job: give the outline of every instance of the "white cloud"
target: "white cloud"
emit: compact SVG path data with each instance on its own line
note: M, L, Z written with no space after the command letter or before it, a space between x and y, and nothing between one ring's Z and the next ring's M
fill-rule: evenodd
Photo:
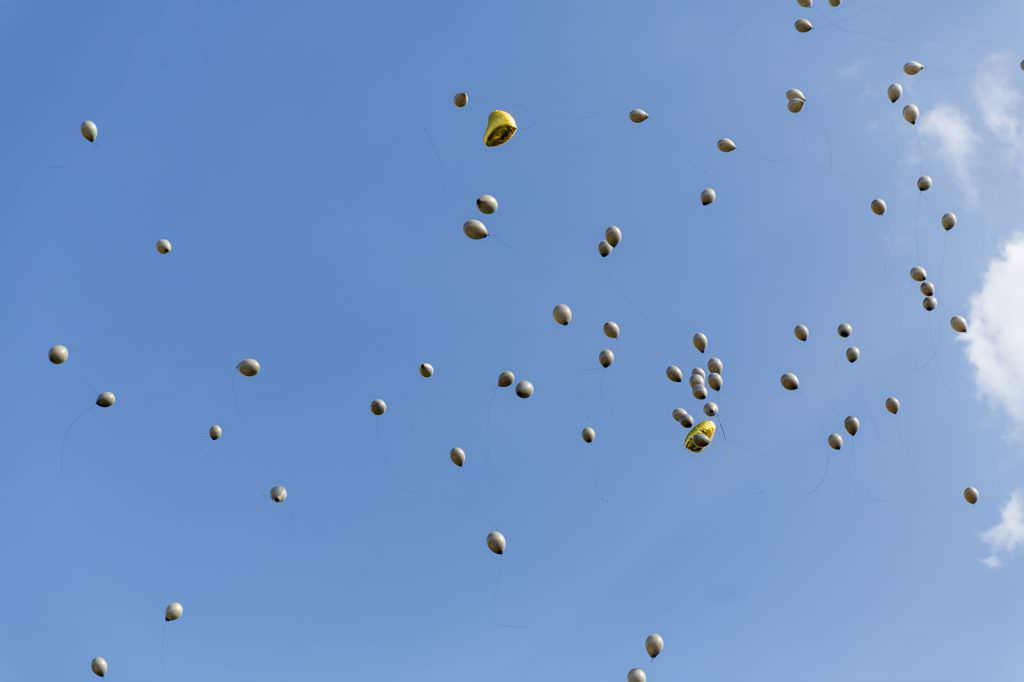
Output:
M977 200L977 190L971 175L971 167L978 136L972 128L968 116L953 104L939 104L924 112L919 123L922 136L932 139L938 152L950 167L972 203Z
M1018 161L1024 154L1024 125L1021 120L1024 115L1024 96L1014 85L1011 74L1019 77L1019 68L1014 58L1007 53L991 54L982 62L974 81L974 98L981 112L984 124L988 131L999 138L1000 147L1011 161Z
M1011 554L1019 544L1024 543L1024 499L1019 491L1014 491L1001 511L1001 522L980 534L981 540L990 546L990 555L980 560L991 568L997 568L1003 564L998 554Z
M1024 234L1016 233L1004 246L1003 251L990 262L979 291L973 294L969 302L968 333L961 338L966 344L967 356L975 370L975 380L979 393L995 406L1006 412L1013 419L1015 436L1024 433L1024 335L1024 259Z

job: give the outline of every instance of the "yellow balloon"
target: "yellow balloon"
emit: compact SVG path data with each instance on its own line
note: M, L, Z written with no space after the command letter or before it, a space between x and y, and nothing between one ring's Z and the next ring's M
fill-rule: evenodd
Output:
M517 128L514 118L507 112L499 110L495 110L490 113L489 119L484 137L484 142L487 147L497 147L507 142L517 132Z
M708 420L699 423L690 430L685 439L685 447L692 452L699 452L710 443L714 436L716 429L715 422ZM695 442L695 438L698 434L703 436L709 441L705 445L701 446Z

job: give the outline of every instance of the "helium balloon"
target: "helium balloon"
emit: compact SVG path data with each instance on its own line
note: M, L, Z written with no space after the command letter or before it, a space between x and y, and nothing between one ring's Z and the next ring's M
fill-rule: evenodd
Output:
M699 352L704 353L707 347L708 339L706 335L698 332L693 335L692 341L693 345Z
M714 189L710 188L706 188L701 191L700 196L700 200L702 205L706 206L711 204L715 202L716 198L716 193Z
M715 402L709 401L703 407L703 411L705 415L709 417L713 417L717 416L719 409Z
M373 415L380 416L384 414L387 410L387 406L384 400L380 399L376 399L371 402L370 410Z
M63 345L57 345L50 348L48 354L48 359L52 364L59 365L67 361L69 356L69 351L67 347Z
M507 112L499 110L495 110L490 113L489 118L484 137L484 142L487 147L497 147L507 142L516 133L517 129L516 123L512 115Z
M614 322L610 321L603 324L603 331L605 335L609 338L614 339L618 339L620 334L620 328L618 324Z
M706 378L703 374L692 373L689 380L689 384L692 389L705 384Z
M490 551L498 555L502 555L506 548L506 540L502 533L496 531L492 531L487 535L486 542L487 546Z
M842 0L829 0L829 4L833 7L840 7Z
M655 658L662 652L664 645L663 639L660 635L655 633L648 636L645 640L644 646L647 653L651 659Z
M919 62L915 61L911 61L906 63L903 67L904 73L908 75L915 75L921 72L925 67Z
M211 440L217 440L221 438L223 433L222 427L218 425L214 425L210 427L208 434Z
M183 607L179 602L174 602L166 606L165 613L165 622L170 622L175 621L181 618L183 614Z
M922 267L918 266L914 266L910 271L910 275L913 280L919 282L924 282L927 278L927 274L926 270Z
M870 206L873 213L880 216L885 214L887 207L885 201L879 198L874 198L871 202Z
M273 487L270 492L270 496L273 502L278 503L282 503L286 500L287 496L287 490L282 486L278 485Z
M94 674L100 677L104 677L108 671L108 662L102 657L97 657L91 660L91 669Z
M463 467L466 460L466 455L463 449L459 447L455 447L450 450L450 460L458 467Z
M787 102L787 108L790 113L799 113L803 108L805 103L804 99L796 98L798 99L792 99Z
M925 281L921 283L919 288L922 295L925 296L933 296L935 293L935 288L933 283L929 281Z
M737 147L735 143L731 139L727 138L723 138L718 140L717 144L717 148L722 152L728 153L734 151Z
M641 123L647 120L650 116L642 109L636 108L629 111L629 117L632 122L637 123Z
M885 400L885 406L886 410L892 414L897 414L900 408L900 402L897 398L889 396Z
M477 198L476 205L479 211L484 214L494 214L498 209L498 203L495 197L485 194Z
M240 374L246 377L252 377L257 375L261 369L260 363L256 360L252 358L246 358L237 364L236 367Z
M794 335L799 341L806 342L809 337L809 330L807 326L802 324L798 324L794 329Z
M860 425L859 419L853 416L847 416L844 421L844 426L847 432L852 436L854 436L858 433Z
M605 232L605 239L611 247L615 248L620 244L622 237L622 232L620 228L614 225L607 228Z
M80 128L82 136L91 143L96 141L98 134L98 130L96 124L89 120L87 120L82 123Z
M589 444L593 442L596 437L596 433L594 429L590 427L583 428L582 435L584 442Z
M716 391L721 391L723 384L722 375L716 372L712 372L707 378L707 383L710 388Z
M698 384L692 388L692 393L695 399L699 400L703 400L707 399L708 395L707 389L704 384Z
M831 448L835 450L840 450L843 444L843 440L840 434L837 433L833 433L828 436L828 443Z
M688 429L694 427L694 421L691 415L690 415L684 411L684 414L680 417L679 422L682 427Z
M703 448L710 444L713 439L716 428L714 422L706 420L693 427L687 435L684 442L685 447L692 452L700 452Z
M837 331L838 335L843 338L846 338L852 335L853 328L851 324L847 323L843 323L838 326Z
M954 228L957 222L957 219L955 213L949 212L944 214L941 218L941 224L944 229L948 231Z
M613 364L614 360L614 353L608 349L603 349L599 354L599 361L600 365L604 368L608 368Z
M459 92L454 96L453 100L454 104L457 108L461 108L465 107L468 103L468 94L464 92Z
M803 100L806 99L802 91L796 88L787 90L785 95L787 100L799 99Z
M786 373L781 376L780 380L784 389L791 391L799 389L799 381L796 375L792 373Z
M967 323L965 319L961 316L953 316L950 320L951 328L955 331L959 333L967 333Z
M422 363L419 368L419 372L422 377L427 378L432 377L434 373L434 369L432 365L428 363Z
M111 392L103 392L96 398L96 404L101 407L106 408L113 406L115 404L116 398L115 394Z
M811 22L807 19L799 18L794 24L795 29L800 33L806 33L812 30L813 26Z
M515 381L515 376L513 372L509 371L504 371L499 374L497 385L503 388L511 386Z
M166 239L160 239L156 244L156 249L159 254L165 255L171 253L173 247L170 241Z
M917 106L912 104L904 106L902 113L904 119L912 125L915 125L919 116L919 110Z
M605 240L601 240L598 245L598 250L601 257L606 257L612 253L613 247Z
M903 92L903 89L901 85L897 83L893 83L888 86L887 91L887 95L891 103L895 103L901 96Z
M467 237L474 240L478 240L486 238L489 234L485 225L477 219L472 219L465 222L463 227L464 233Z
M672 365L666 368L666 374L669 380L675 382L682 382L682 373L681 369L677 366Z
M926 311L934 311L936 308L938 303L936 298L933 296L928 296L923 299L922 304Z
M708 371L712 373L722 374L724 369L724 365L722 360L716 357L711 357L707 363Z
M699 375L702 379L706 378L705 370L700 367L694 367L692 370L691 375Z
M635 668L630 670L627 674L627 682L646 682L646 675L643 669Z
M810 8L813 4L813 0L797 0L797 4L802 7L806 8Z
M846 349L846 358L848 362L853 363L857 361L860 356L860 350L855 345Z
M674 421L680 421L687 413L685 409L677 407L673 409L672 413L672 417Z
M564 304L557 304L553 310L553 319L560 325L566 326L571 322L573 314L569 306Z
M933 184L932 180L930 176L925 175L919 177L916 184L918 189L923 192L929 190Z
M963 492L963 497L967 503L973 505L977 503L979 499L979 493L977 489L973 487L966 487Z
M518 397L522 399L526 399L532 396L534 388L531 382L523 380L518 383L515 388L515 392Z

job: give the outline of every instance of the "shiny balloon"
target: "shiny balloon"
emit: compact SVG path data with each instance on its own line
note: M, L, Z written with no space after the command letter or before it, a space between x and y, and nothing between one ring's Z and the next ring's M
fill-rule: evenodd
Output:
M250 358L246 358L237 364L236 368L240 374L246 377L255 377L261 370L260 364L256 359Z
M590 427L585 427L581 434L583 441L588 444L593 443L596 437L596 433L594 429Z
M731 152L737 149L737 147L733 140L729 138L722 138L718 140L717 145L718 150L725 153Z
M273 502L278 504L282 503L286 500L287 496L287 490L282 486L278 485L273 487L270 492L270 496Z
M372 415L378 416L382 416L387 411L387 406L384 400L380 399L374 399L371 403L370 407Z
M642 109L636 108L629 111L629 118L632 122L637 123L641 123L647 120L649 117L648 113Z
M498 387L504 388L512 385L515 381L515 376L513 372L509 371L504 371L499 374L497 382Z
M706 206L711 204L715 202L717 196L715 190L711 188L706 188L701 191L700 196L700 200L702 205Z
M183 616L183 606L177 602L172 602L165 607L165 622L170 622L178 620Z
M809 337L809 329L806 325L800 324L794 328L794 335L796 339L802 342L806 342Z
M613 339L618 339L620 335L620 328L618 324L614 322L610 321L604 323L603 327L603 331L606 337Z
M792 373L784 373L780 379L781 384L783 388L790 391L797 390L799 387L799 381L797 376Z
M605 232L605 240L614 248L620 244L622 239L622 230L617 226L614 225L607 228Z
M828 437L828 443L831 448L835 450L840 450L843 444L843 440L840 434L836 433L831 433Z
M673 382L682 382L683 377L681 369L678 366L672 365L666 368L666 374L669 380Z
M704 353L706 349L708 342L708 337L704 334L699 332L694 334L692 341L693 345L699 352Z
M897 398L889 396L885 400L885 408L889 413L893 414L897 414L901 406L900 402Z
M87 120L81 124L80 129L83 138L90 142L90 143L95 142L98 136L98 129L96 125L93 121Z
M931 176L923 175L918 178L916 185L919 190L923 192L929 190L933 186L933 182Z
M67 347L63 345L57 345L50 348L48 354L48 358L51 363L55 365L59 365L65 363L69 357L69 351Z
M218 440L222 437L223 433L223 428L219 425L214 425L209 428L208 433L211 440Z
M560 325L567 326L572 320L573 314L571 308L565 304L557 304L553 310L553 319Z
M604 368L608 368L613 364L615 357L613 352L609 349L605 349L599 352L599 364Z
M967 333L967 322L965 318L961 316L957 315L952 317L950 321L951 328L956 332L961 333Z
M888 98L891 103L895 103L902 95L903 89L901 85L897 83L893 83L888 86L887 90L887 94Z
M96 403L99 407L106 408L113 406L116 401L116 397L114 393L110 392L103 392L96 398Z
M855 345L846 349L846 359L851 363L855 363L859 359L860 355L860 350Z
M860 422L858 418L853 416L847 416L844 420L844 427L851 436L855 436L858 432L860 427Z
M429 378L433 376L434 372L433 366L429 363L422 363L419 367L419 372L421 376L425 378Z
M645 640L644 646L648 656L652 659L656 658L662 651L664 647L664 641L660 634L655 633L649 635Z
M920 113L918 107L912 103L904 107L902 111L903 118L912 125L915 125L919 117Z
M927 272L924 267L917 266L913 266L910 271L910 275L913 280L919 282L924 282L927 278Z
M504 554L507 545L506 540L503 534L497 531L491 531L486 538L486 544L489 550L495 554L500 555Z
M887 206L885 201L879 198L876 198L871 201L870 206L873 213L880 216L886 214Z
M458 467L463 467L466 461L466 453L461 447L455 447L450 450L450 461Z
M922 305L926 311L934 311L937 307L938 303L937 299L933 296L926 296L922 301Z
M957 218L955 213L949 212L942 215L940 221L942 226L946 231L950 231L956 226L957 222Z
M489 234L489 233L485 225L480 220L472 219L465 222L463 227L464 233L467 237L474 240L478 240L486 238Z
M837 328L837 332L840 337L846 338L852 335L853 329L852 325L848 323L841 323Z
M479 211L484 214L494 214L498 209L498 204L497 200L494 196L485 194L476 199L476 205Z
M522 399L526 399L532 396L534 392L534 387L532 383L524 380L518 383L515 388L516 396Z

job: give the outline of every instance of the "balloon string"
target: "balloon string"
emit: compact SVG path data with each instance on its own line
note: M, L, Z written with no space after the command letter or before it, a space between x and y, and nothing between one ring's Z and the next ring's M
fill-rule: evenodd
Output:
M499 557L499 568L494 588L492 592L491 603L492 623L497 627L513 629L528 629L528 625L509 624L499 622L497 618L497 597L503 582L503 576L504 564L507 559L503 557Z
M72 421L66 429L63 436L59 454L58 469L59 473L63 473L63 462L68 438L74 425L88 412L92 409L92 406L88 406L81 411Z
M378 459L383 461L386 469L394 485L407 494L413 495L416 493L401 484L382 445L382 443L379 426L379 417L374 418L375 426L377 449Z
M826 457L824 470L818 482L812 490L808 494L808 496L815 494L823 485L825 482L830 468L830 464L832 457L831 455L826 456Z

